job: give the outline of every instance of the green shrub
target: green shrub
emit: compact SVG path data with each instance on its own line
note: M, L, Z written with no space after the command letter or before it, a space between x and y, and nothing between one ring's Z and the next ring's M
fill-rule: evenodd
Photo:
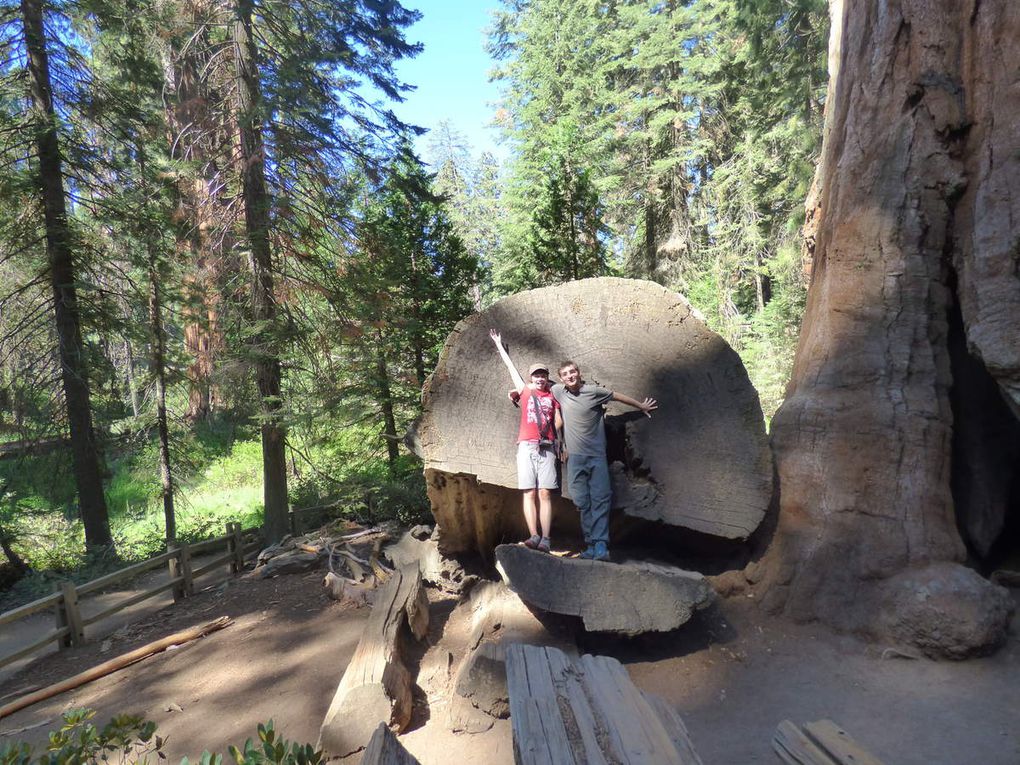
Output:
M17 742L0 747L0 765L81 765L85 763L118 762L123 764L148 763L154 754L160 761L167 758L162 751L163 739L155 734L156 724L134 715L118 715L100 730L91 722L96 713L88 708L65 712L61 729L50 733L46 752L35 755L30 744ZM257 726L258 742L248 739L241 748L231 745L228 750L236 765L319 765L323 760L323 753L309 744L292 743L278 736L271 721ZM224 756L206 751L197 759L197 765L222 765ZM190 765L186 756L180 765Z

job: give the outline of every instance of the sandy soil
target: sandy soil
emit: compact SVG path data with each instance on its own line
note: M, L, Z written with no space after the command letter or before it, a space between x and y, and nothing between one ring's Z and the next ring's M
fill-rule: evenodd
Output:
M663 696L678 708L706 765L780 762L771 751L771 734L782 719L804 722L831 717L888 765L1017 765L1020 753L1020 617L1015 617L1008 642L994 656L956 663L898 657L877 647L818 628L763 618L750 600L733 598L704 613L676 633L624 640L588 635L580 644L584 651L617 656L640 688ZM330 602L321 591L319 572L269 580L241 579L149 616L112 635L109 642L46 657L2 685L0 696L56 680L173 631L226 614L236 618L233 626L176 650L158 656L0 721L0 745L16 738L39 743L65 708L93 706L103 721L115 712L136 711L159 723L171 763L206 749L219 751L254 734L256 723L271 718L288 739L314 742L331 696L357 643L368 611ZM465 763L500 765L513 762L509 721L497 721L487 733L454 735L446 727L449 685L468 632L463 609L434 593L429 643L414 655L418 671L417 707L411 730L400 738L423 765ZM44 723L13 736L4 733Z

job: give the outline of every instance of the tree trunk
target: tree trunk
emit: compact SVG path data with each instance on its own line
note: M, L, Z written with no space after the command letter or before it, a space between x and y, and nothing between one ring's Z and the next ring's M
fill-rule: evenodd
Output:
M277 354L275 334L276 312L269 230L270 200L265 177L265 157L260 114L261 104L257 54L252 33L252 0L239 0L233 32L237 55L238 77L238 120L240 131L240 158L246 229L250 252L250 265L253 281L253 319L257 325L254 343L256 382L262 401L262 440L265 513L264 530L267 542L280 540L288 531L288 500L285 450L286 430L282 420L281 365Z
M377 343L375 351L376 359L376 374L380 405L382 409L384 424L384 431L383 435L386 442L389 470L393 473L399 455L394 406L384 348L384 339L380 330L376 337Z
M615 506L630 518L635 541L669 549L676 540L669 532L673 526L727 540L746 539L759 524L771 499L772 467L759 400L736 353L719 336L707 329L682 297L650 282L609 278L587 279L513 295L462 321L451 334L424 391L420 438L432 508L440 527L440 546L445 552L476 551L487 557L501 540L519 540L521 516L515 457L519 412L506 401L510 379L489 338L489 327L499 327L520 370L535 360L554 365L572 357L588 381L635 398L654 397L660 405L651 418L620 404L611 404L605 421ZM553 525L562 537L577 526L577 514L564 506Z
M1004 635L1004 591L947 562L963 561L965 549L957 530L950 484L954 419L951 403L950 311L959 296L969 343L1006 388L1020 377L1020 292L1015 271L1003 274L1016 238L1006 222L1020 214L1016 99L1004 95L1015 86L1003 62L1020 55L1020 14L1008 4L920 0L831 1L830 75L823 149L816 181L812 281L794 369L786 398L773 423L773 444L781 490L779 526L760 575L771 589L766 604L802 619L821 619L838 627L918 642L920 633L936 636L930 652L957 655L991 646ZM981 293L999 296L996 306L985 306ZM918 605L919 580L930 595ZM960 275L960 295L954 295L954 270Z
M54 109L44 30L41 0L22 0L21 6L30 81L30 93L37 130L36 139L38 158L38 189L44 209L46 245L52 289L62 382L71 443L75 479L87 548L111 547L113 543L110 531L91 410L90 394L76 291L76 271L64 196L61 161L56 129L57 116Z
M124 340L124 350L126 365L126 381L131 404L133 417L137 419L140 415L141 409L140 397L136 380L136 374L133 348L129 340Z
M189 399L185 419L191 422L208 418L221 402L214 376L217 356L223 347L223 338L219 323L221 296L220 277L224 252L231 247L225 217L218 208L222 204L216 157L223 149L225 129L213 105L223 100L208 84L209 52L212 48L205 29L209 12L207 0L195 0L182 5L181 12L186 18L183 28L163 52L164 87L173 97L165 99L170 151L174 159L184 161L195 170L177 183L178 204L176 234L178 257L189 264L185 277L185 298L182 310L185 348L192 360L186 371Z
M155 390L161 488L165 522L165 536L168 547L176 542L176 525L173 484L170 459L168 427L166 404L165 334L161 316L161 302L159 292L159 278L155 255L150 250L149 265L149 319L152 342L151 360L155 382Z

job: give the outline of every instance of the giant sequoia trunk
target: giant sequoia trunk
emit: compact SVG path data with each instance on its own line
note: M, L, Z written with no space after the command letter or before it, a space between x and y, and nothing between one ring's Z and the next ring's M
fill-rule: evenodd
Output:
M56 128L58 118L54 108L41 0L22 0L21 8L27 54L31 101L35 120L39 192L44 211L46 245L64 397L77 491L87 547L96 548L113 545L100 470L97 445L92 421L91 398L81 328L76 286L77 278L63 186L62 164Z
M440 548L446 552L474 551L488 558L499 541L518 541L524 533L514 457L519 414L506 400L511 380L488 336L490 327L499 327L519 370L538 360L553 366L568 358L577 362L586 380L634 397L653 396L660 404L651 419L618 404L610 405L606 420L615 509L624 511L614 541L630 533L635 544L668 549L673 541L747 538L760 523L771 498L772 467L758 398L736 353L702 323L682 297L650 282L600 277L513 295L462 321L451 334L424 392L424 412L419 432L430 499L440 530ZM561 541L577 527L577 515L563 502L554 524L554 539Z
M842 628L889 634L942 654L961 655L991 646L1003 635L1008 607L1004 593L957 564L965 555L954 512L951 469L967 462L952 450L962 424L953 409L951 392L973 400L974 386L954 375L965 355L1017 402L1020 375L1020 284L1016 271L1017 235L1010 222L1020 219L1020 174L1015 65L1020 52L1020 12L1016 4L950 0L863 0L853 3L831 2L830 77L822 158L818 169L812 283L792 380L773 427L773 443L782 504L778 532L760 570L749 572L772 587L767 603L799 618L819 618ZM1000 510L1008 501L1013 471L988 471L984 481ZM1005 406L993 384L990 400L976 406Z

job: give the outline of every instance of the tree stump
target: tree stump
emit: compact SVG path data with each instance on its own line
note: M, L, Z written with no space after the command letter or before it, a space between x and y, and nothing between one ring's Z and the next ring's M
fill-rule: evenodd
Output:
M433 512L440 527L440 548L445 552L477 551L488 557L496 544L522 533L514 454L519 414L506 400L510 379L489 338L489 328L499 328L516 365L523 370L536 359L556 368L565 358L577 362L585 380L639 399L650 395L660 404L651 419L617 403L607 409L608 456L613 465L615 507L632 517L664 523L728 539L746 539L760 524L771 497L772 464L758 397L736 352L706 327L683 297L650 282L598 277L513 295L460 322L451 334L423 394L424 410L418 433ZM564 523L576 526L576 520L567 516Z

